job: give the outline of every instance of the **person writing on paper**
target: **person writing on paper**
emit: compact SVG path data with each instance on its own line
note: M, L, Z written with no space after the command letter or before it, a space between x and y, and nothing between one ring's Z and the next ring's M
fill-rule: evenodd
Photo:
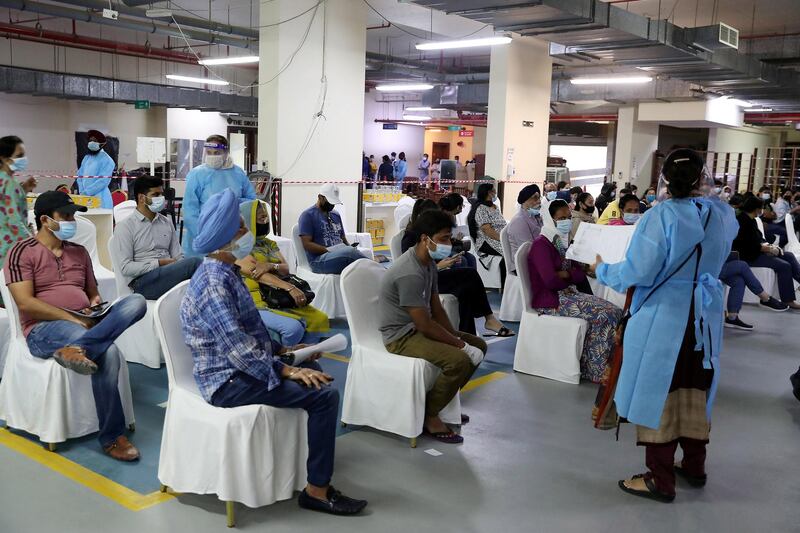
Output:
M255 237L247 228L239 212L239 196L227 189L210 197L203 207L198 219L200 230L194 241L195 250L207 256L190 281L179 311L184 341L192 352L194 376L203 398L212 405L225 408L259 404L280 408L300 408L308 413L308 438L307 485L298 498L298 504L303 508L341 515L360 513L368 503L345 496L330 484L333 471L339 395L329 384L333 379L316 365L296 367L283 363L279 356L287 350L271 339L236 265L251 253Z
M279 249L276 242L268 238L270 226L266 204L259 200L248 200L240 204L240 213L249 231L255 235L255 244L248 258L238 263L242 270L242 275L264 323L269 330L276 332L281 343L285 345L292 345L301 341L306 332L325 332L330 330L328 315L308 304L307 294L313 297L307 284L298 277L290 275L289 266Z
M302 212L299 219L299 234L312 271L321 274L340 274L348 265L357 260L366 258L357 249L349 245L347 241L341 217L334 209L335 204L342 204L338 186L331 184L325 184L320 188L316 204Z
M564 257L569 244L568 238L572 225L570 210L566 201L558 199L550 202L548 209L556 227L544 226L539 237L533 241L527 258L531 287L533 295L531 305L537 312L550 315L582 318L588 322L580 364L582 378L598 384L606 369L614 344L614 332L622 314L621 309L601 298L580 292L575 285L586 284L586 276L583 269Z
M193 250L192 245L195 236L200 230L198 223L199 214L204 204L213 195L226 189L231 189L240 201L256 199L255 191L244 170L234 164L229 152L229 143L225 136L219 135L210 135L204 145L203 163L190 171L187 176L182 210L183 214L185 231L182 242L185 256L190 257L200 255Z
M172 220L160 213L166 204L161 177L141 176L134 182L134 194L137 204L136 211L116 225L114 232L113 247L122 274L127 284L135 293L143 295L147 300L157 300L165 293L181 282L189 279L202 261L199 257L184 258Z
M525 186L518 194L517 202L521 207L509 222L506 232L510 247L510 256L514 259L518 250L524 243L534 241L539 235L544 224L541 216L542 200L539 187L535 184ZM507 265L509 272L516 273L516 264Z
M446 259L450 255L452 222L448 215L438 210L432 210L421 213L412 229L416 237L416 244L402 255L387 272L381 283L379 303L379 326L386 349L391 353L426 360L442 370L426 397L424 432L442 443L462 443L464 438L451 430L439 417L440 412L469 380L485 355L488 347L483 340L473 335L457 331L453 328L439 299L437 267L436 262ZM462 424L469 420L462 414Z
M569 236L570 243L574 240L577 230L581 223L595 224L597 220L595 214L596 210L595 205L595 201L590 193L583 192L577 196L575 201L576 207L572 212L572 227Z
M723 289L718 277L730 250L737 229L732 210L722 202L701 196L703 189L713 195L713 182L706 172L703 157L691 149L678 149L667 155L662 170L659 197L671 196L648 211L637 225L624 260L614 264L605 264L600 257L594 267L599 282L621 293L634 286L630 317L624 336L624 356L615 395L615 403L620 416L637 426L637 444L645 447L646 462L649 472L619 482L618 486L627 493L663 502L674 500L676 472L698 488L706 483L705 459L710 428L709 419L716 389L722 338L723 314ZM674 455L679 443L683 451L683 461L675 465Z
M38 196L33 207L38 231L35 237L18 242L11 250L4 268L5 279L11 294L19 309L20 319L28 348L34 357L42 359L52 358L60 365L79 374L90 375L99 426L98 439L104 452L115 460L133 461L139 458L139 452L125 436L126 424L118 386L121 355L114 342L121 334L145 315L147 301L139 294L128 295L116 302L100 321L79 315L102 303L89 254L85 248L67 241L74 237L77 227L74 216L77 211L85 212L88 208L78 205L65 193L50 190ZM40 392L32 389L31 395Z
M634 225L641 218L640 209L640 203L638 198L632 194L626 194L625 196L621 197L618 204L620 209L618 218L609 219L608 225L616 226L619 225Z
M87 146L88 153L84 157L77 171L77 176L90 176L85 178L81 177L76 180L78 187L79 194L98 198L102 209L113 209L113 203L109 187L116 165L113 159L103 148L107 142L106 136L102 132L95 130L90 130L87 134L88 139Z

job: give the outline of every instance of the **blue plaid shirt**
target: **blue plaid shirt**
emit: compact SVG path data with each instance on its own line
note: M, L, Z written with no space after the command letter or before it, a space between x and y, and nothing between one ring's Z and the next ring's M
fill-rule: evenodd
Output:
M239 370L266 383L268 391L280 385L283 363L274 355L282 346L272 341L249 292L241 278L237 266L207 257L193 275L181 305L180 313L184 340L191 350L194 362L193 373L201 393L209 403L214 393Z

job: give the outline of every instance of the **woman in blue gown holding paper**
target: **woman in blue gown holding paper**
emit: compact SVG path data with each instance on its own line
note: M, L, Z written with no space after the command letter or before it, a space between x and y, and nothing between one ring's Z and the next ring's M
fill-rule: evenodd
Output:
M675 497L675 473L685 477L695 487L706 483L705 460L710 428L709 419L717 384L723 322L723 288L717 277L730 251L737 228L731 207L713 198L713 183L704 171L704 159L693 150L681 149L669 154L664 164L658 204L646 212L637 226L624 260L615 264L604 264L600 257L593 267L600 282L621 293L634 286L630 318L625 332L623 361L614 399L618 414L637 426L637 444L645 447L648 472L619 482L622 491L663 502L671 502ZM675 466L674 455L679 443L683 450L683 461Z

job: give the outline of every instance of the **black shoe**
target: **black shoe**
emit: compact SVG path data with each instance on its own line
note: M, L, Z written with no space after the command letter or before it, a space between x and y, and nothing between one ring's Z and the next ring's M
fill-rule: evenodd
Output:
M793 393L796 398L800 401L800 369L798 369L798 372L790 376L790 381L792 385L793 389Z
M766 301L760 301L759 304L769 309L777 312L781 312L785 311L789 308L788 304L778 301L775 297L771 297Z
M743 322L738 317L734 319L726 318L724 324L725 327L737 329L750 331L754 329L754 326Z
M330 486L327 493L327 501L323 501L308 495L305 489L301 492L298 498L298 502L299 506L305 509L317 511L335 515L353 515L361 512L367 505L367 501L350 498Z

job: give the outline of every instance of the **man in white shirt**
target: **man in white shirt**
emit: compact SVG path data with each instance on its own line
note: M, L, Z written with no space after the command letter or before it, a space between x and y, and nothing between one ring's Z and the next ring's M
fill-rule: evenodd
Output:
M131 289L149 300L155 300L182 281L190 279L202 261L202 257L184 258L176 231L170 219L160 213L165 206L162 178L143 176L136 179L134 186L134 193L137 204L136 211L116 226L114 234L114 252L118 260L122 274Z

